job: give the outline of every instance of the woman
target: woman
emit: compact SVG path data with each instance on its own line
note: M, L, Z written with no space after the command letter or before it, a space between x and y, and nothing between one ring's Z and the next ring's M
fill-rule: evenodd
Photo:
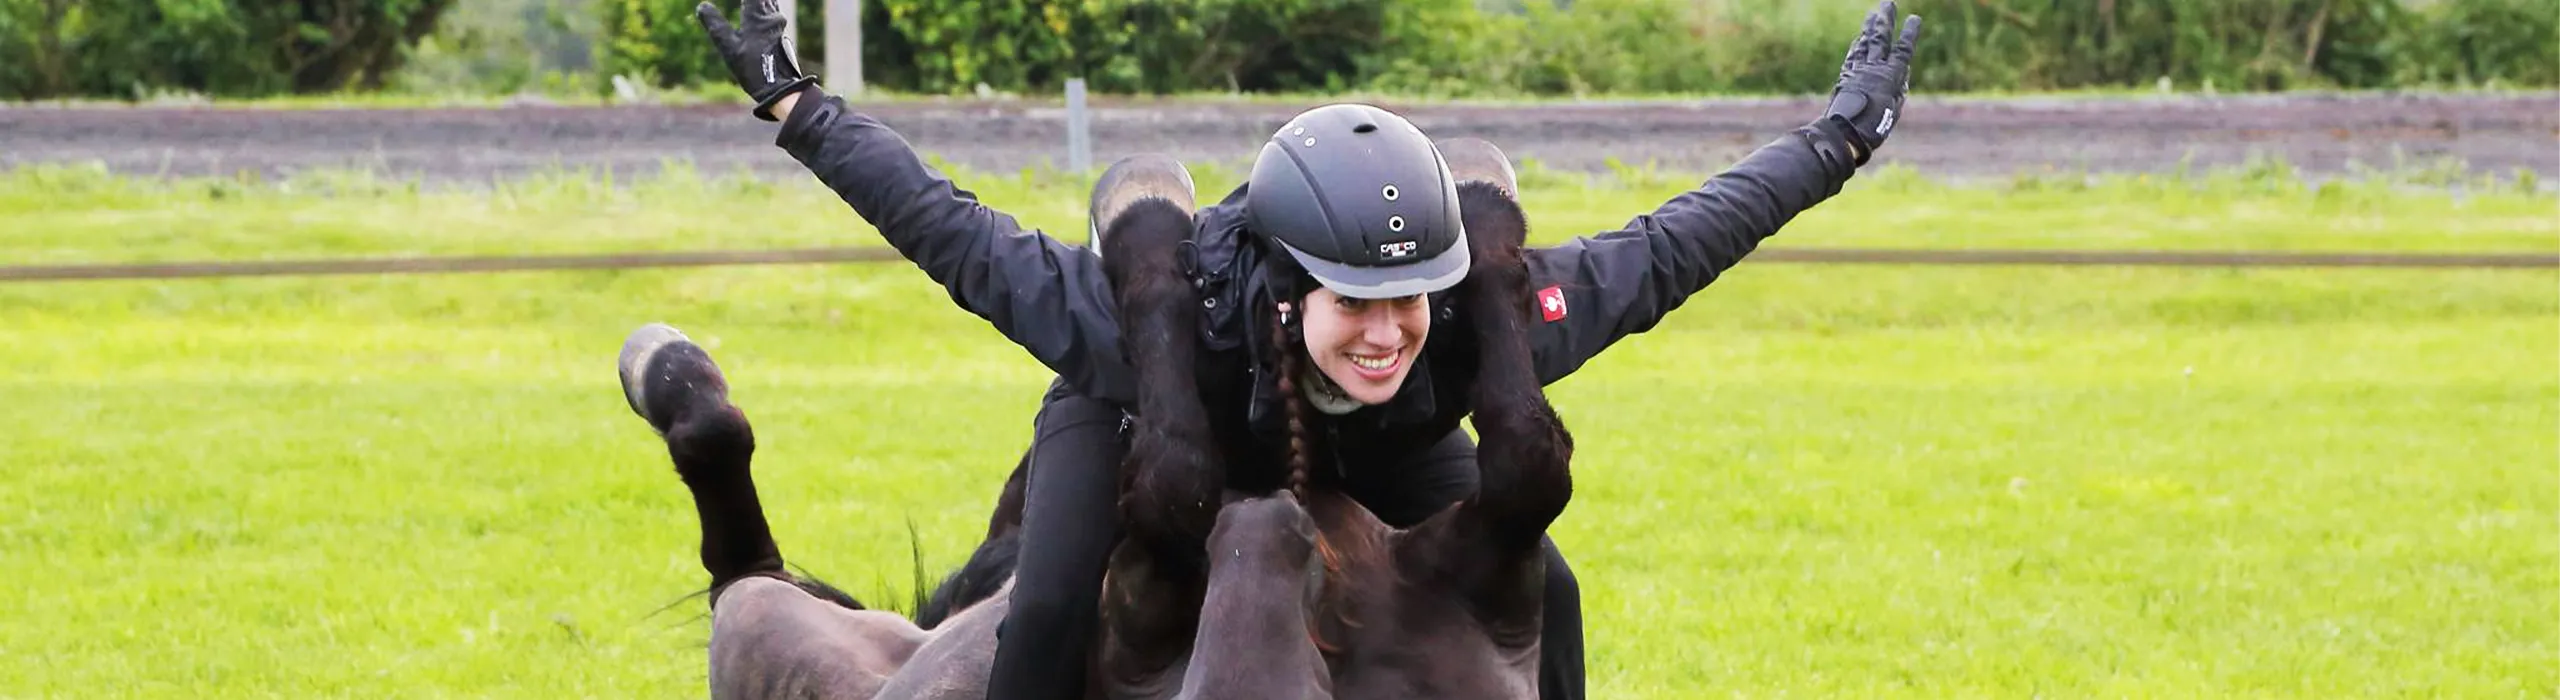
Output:
M1449 166L1446 155L1401 117L1368 106L1336 105L1299 114L1265 145L1247 185L1196 214L1196 231L1184 254L1200 300L1202 388L1237 489L1269 489L1289 472L1272 454L1319 454L1327 477L1390 525L1409 525L1466 496L1473 489L1473 446L1457 427L1465 412L1466 352L1430 340L1434 323L1465 323L1442 293L1464 276L1469 261L1457 208L1459 179L1513 192L1502 168ZM995 698L1079 697L1103 570L1113 541L1125 412L1134 390L1108 284L1095 254L1023 228L927 167L897 133L822 91L798 69L771 0L750 0L740 29L731 29L706 2L699 15L760 119L783 122L777 141L967 308L1059 373L1038 416L1022 485L1022 552L990 691ZM1531 330L1539 378L1551 384L1627 334L1645 331L1798 214L1836 193L1890 133L1902 105L1919 18L1908 18L1897 42L1888 37L1896 10L1889 0L1866 19L1824 114L1620 230L1526 252L1544 323ZM1580 616L1573 578L1550 546L1541 697L1581 696ZM1167 160L1141 159L1116 165L1096 191L1096 231L1130 197L1159 197L1190 206L1189 178ZM1498 151L1452 147L1474 163L1500 163Z

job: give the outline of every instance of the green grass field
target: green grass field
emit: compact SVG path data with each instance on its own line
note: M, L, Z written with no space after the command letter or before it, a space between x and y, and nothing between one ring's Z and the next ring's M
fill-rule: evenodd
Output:
M1551 391L1578 438L1577 499L1554 531L1585 586L1593 697L2366 696L2553 697L2560 679L2560 272L1744 265L1647 334L1630 339ZM787 556L871 600L895 603L912 593L911 525L931 577L964 557L1020 448L1046 374L906 264L432 276L0 284L0 582L0 697L701 696L705 671L693 513L655 438L621 403L611 362L625 332L658 319L686 328L721 358L760 434L759 482ZM477 193L424 192L356 176L157 185L53 168L0 174L0 264L876 244L852 212L806 183L762 185L693 174L610 187L569 175ZM1867 178L1771 245L2473 251L2560 250L2560 203L2545 195L2416 193L2377 186L2310 188L2245 179L1958 188L1906 174ZM1681 185L1669 180L1560 185L1539 174L1528 210L1543 240L1612 227ZM988 176L963 183L1050 231L1082 231L1073 185Z

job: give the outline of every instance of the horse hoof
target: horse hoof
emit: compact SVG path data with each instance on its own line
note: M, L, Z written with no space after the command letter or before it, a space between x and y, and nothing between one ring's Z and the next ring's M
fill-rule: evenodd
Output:
M1194 183L1186 168L1177 160L1161 154L1142 154L1124 158L1110 166L1098 180L1089 202L1089 236L1087 247L1100 254L1103 235L1114 220L1136 203L1151 199L1169 202L1186 214L1196 209Z
M1476 181L1490 183L1507 196L1517 199L1518 195L1517 175L1506 155L1492 143L1480 138L1464 137L1444 140L1435 144L1451 171L1452 176L1460 182Z
M652 323L633 332L625 341L618 360L620 380L628 405L663 436L681 417L682 410L707 397L715 404L725 402L726 391L725 378L706 352L677 329L662 323Z

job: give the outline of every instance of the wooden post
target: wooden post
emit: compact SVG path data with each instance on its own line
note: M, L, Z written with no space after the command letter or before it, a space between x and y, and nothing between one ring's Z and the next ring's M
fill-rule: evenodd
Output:
M864 88L862 65L862 0L824 0L826 54L822 59L827 69L826 80L845 94L860 94Z

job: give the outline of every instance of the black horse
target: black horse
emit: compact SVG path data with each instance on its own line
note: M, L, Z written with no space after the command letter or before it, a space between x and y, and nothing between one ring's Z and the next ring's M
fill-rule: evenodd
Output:
M1482 356L1471 419L1481 438L1479 492L1410 529L1391 529L1343 494L1292 479L1292 488L1264 494L1227 490L1200 404L1189 342L1152 342L1196 337L1196 299L1177 269L1176 249L1193 228L1187 189L1147 190L1097 208L1105 255L1141 393L1122 503L1127 533L1110 561L1091 667L1095 698L1534 698L1544 571L1539 540L1569 500L1571 440L1536 379L1526 336L1533 298L1520 252L1527 223L1506 188L1470 181L1458 188L1475 266L1458 289ZM873 610L819 581L786 573L749 474L754 437L711 357L672 328L652 324L628 338L619 365L630 406L664 437L678 474L693 495L702 531L702 562L712 580L711 691L719 698L983 698L999 625L1006 613L1010 538L998 530L915 620Z

